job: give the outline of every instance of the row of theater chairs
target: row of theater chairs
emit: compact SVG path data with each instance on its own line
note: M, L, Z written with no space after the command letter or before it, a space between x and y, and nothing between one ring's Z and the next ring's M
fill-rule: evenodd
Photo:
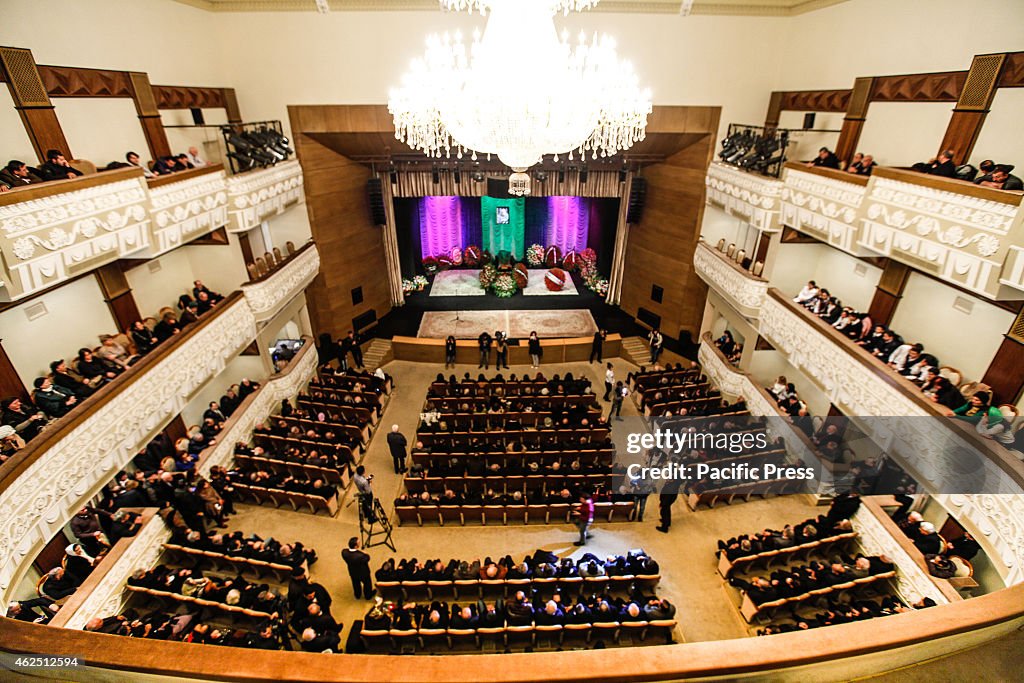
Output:
M813 590L799 595L759 604L755 604L745 592L742 593L740 612L748 623L768 623L783 613L790 613L802 606L823 603L838 594L876 593L878 587L887 585L888 580L896 576L896 571L888 571L828 587Z
M561 595L569 597L586 594L620 592L629 593L635 590L653 588L660 582L661 574L587 577L537 577L521 579L464 579L441 581L377 581L376 586L382 597L404 601L433 600L437 597L453 597L460 600L469 597L482 599L491 598L505 598L519 590L531 589L542 594L552 594L557 590Z
M516 523L527 525L532 522L547 524L570 523L574 505L560 504L498 505L439 505L395 506L400 525L416 522L420 527L426 522L442 525L457 522L462 526L479 522L482 526L498 523L505 525ZM595 519L611 522L625 522L634 520L635 502L595 502Z
M858 536L857 532L850 532L786 548L766 551L729 560L724 551L720 553L718 569L723 578L727 579L735 572L767 571L773 567L791 564L805 564L812 556L821 557L832 557L837 550L844 549L851 544Z
M756 277L760 277L764 268L764 263L761 261L751 262L744 249L738 249L734 243L729 243L727 246L724 238L723 238L718 241L716 248L717 250L724 254L726 258L733 261L742 268L749 270L750 273Z
M246 264L247 270L251 281L254 281L272 272L282 265L294 255L297 250L292 241L286 241L287 257L279 247L273 247L272 252L265 252L263 256L254 258L254 261Z
M531 625L470 629L418 629L362 630L360 634L361 641L368 651L374 653L399 653L419 651L434 653L474 650L492 651L518 647L583 648L598 641L620 645L663 644L672 642L676 621L672 619L630 622L599 622L591 624Z
M770 481L756 481L699 493L691 493L686 496L687 503L691 510L696 511L703 505L711 509L719 503L731 504L738 501L746 502L756 496L766 499L770 496L777 495L786 495L801 492L809 483L796 479L783 478Z
M153 599L163 605L175 602L216 610L235 617L249 617L260 621L273 618L271 614L264 612L219 602L184 595L177 593L138 586L126 585L125 589L131 593L146 596Z
M174 564L189 567L194 567L200 564L210 565L214 571L233 571L241 573L248 572L258 577L270 576L281 582L287 581L291 575L293 568L289 565L263 561L258 559L227 555L222 553L194 548L165 542L162 546L168 561Z
M241 501L250 500L256 504L261 505L268 502L279 508L285 505L290 505L294 511L308 511L314 515L323 512L332 517L336 515L338 510L337 494L328 499L321 496L255 486L248 484L234 483L233 486Z

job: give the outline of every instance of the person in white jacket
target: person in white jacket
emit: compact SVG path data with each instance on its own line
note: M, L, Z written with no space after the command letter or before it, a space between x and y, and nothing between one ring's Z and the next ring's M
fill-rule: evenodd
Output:
M795 302L802 305L811 300L818 295L818 288L815 281L811 280L803 287L798 295L792 300Z

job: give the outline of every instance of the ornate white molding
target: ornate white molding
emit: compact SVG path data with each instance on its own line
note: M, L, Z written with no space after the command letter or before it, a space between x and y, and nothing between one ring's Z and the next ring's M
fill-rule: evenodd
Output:
M257 321L261 323L273 318L281 308L307 287L319 271L320 260L316 245L309 247L288 261L269 277L261 281L243 285L242 289Z
M244 299L236 299L201 329L178 345L169 355L126 386L64 437L38 456L0 495L0 580L0 591L5 597L27 569L27 561L68 522L77 510L107 482L184 407L197 390L221 373L227 363L256 337L255 318Z
M147 256L157 256L228 223L228 199L226 175L222 169L214 173L201 175L150 189L153 242Z
M779 221L779 213L782 184L780 180L745 172L735 167L718 162L711 162L706 177L707 201L722 206L725 210L746 220L755 228L764 232L776 232L780 230Z
M767 292L768 282L756 277L727 262L725 256L702 241L698 243L694 255L694 264L698 275L724 298L732 303L736 310L748 318L757 318Z
M1010 245L1020 240L1022 218L1019 206L980 198L886 177L872 176L861 212L862 229L858 240L864 248L895 258L986 296L997 296L999 287L998 278Z
M947 604L948 600L924 569L922 569L910 555L886 529L870 509L862 505L850 520L859 536L857 540L865 555L885 555L896 564L896 575L892 580L901 599L908 604L926 597L932 598L938 605Z
M1009 249L1000 279L1000 284L1012 287L1017 290L1024 291L1024 247L1013 245Z
M303 199L303 180L301 168L297 160L290 160L265 169L256 170L229 177L227 181L229 200L230 232L243 232L258 226L267 217L281 213L287 208Z
M939 494L931 496L941 504L980 542L1007 586L1024 582L1024 495L964 494Z
M849 253L859 254L856 238L861 205L867 188L854 182L846 182L786 167L783 176L784 184L781 195L781 220L782 224L815 237Z
M888 452L929 492L982 491L994 493L1021 494L1021 488L1001 467L1021 468L1013 457L1006 453L1003 466L965 438L959 428L965 425L939 416L924 405L925 398L902 391L894 383L904 380L884 376L887 370L879 364L861 362L794 310L770 295L766 298L760 319L760 332L797 368L822 389L833 403L882 449ZM1001 448L992 441L989 449L997 451Z
M163 551L162 544L168 541L171 533L169 529L158 515L153 515L132 539L128 548L106 571L103 577L64 624L64 628L79 630L85 627L89 620L96 617L103 618L120 613L124 600L124 589L127 580L136 569L149 569L157 563Z
M293 399L315 375L317 366L317 352L312 340L307 338L304 346L285 373L268 379L252 396L231 418L231 424L219 435L217 444L203 453L199 467L202 474L207 475L213 466L230 467L233 461L235 444L241 441L246 443L250 440L253 428L274 412L284 398Z
M149 243L149 200L146 185L141 175L125 178L121 173L111 182L78 189L71 182L65 192L0 206L0 250L5 270L3 283L10 299L20 298L147 247Z

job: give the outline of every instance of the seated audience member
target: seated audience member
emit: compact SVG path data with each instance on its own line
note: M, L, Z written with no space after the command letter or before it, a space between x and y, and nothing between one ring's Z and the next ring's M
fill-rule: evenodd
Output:
M850 173L857 173L863 162L864 155L860 152L856 152L853 156L849 164L844 166L841 164L844 170Z
M153 178L157 175L146 167L141 165L139 156L136 152L129 151L126 155L126 161L131 166L139 168L143 171L144 177L149 178Z
M200 168L209 165L208 162L201 158L198 149L194 146L188 148L187 153L187 159L193 168Z
M181 326L173 313L167 312L163 316L161 321L154 327L153 333L157 339L161 342L165 341L181 331Z
M164 156L156 159L153 164L152 169L153 173L157 175L168 175L173 173L177 170L177 164L174 156Z
M956 178L956 167L953 160L955 154L953 150L944 150L936 157L931 159L927 162L920 162L913 165L913 170L924 173L934 175L950 178Z
M796 303L804 305L817 297L819 290L814 280L811 280L805 285L793 300Z
M963 395L955 385L948 379L940 375L936 375L931 385L924 392L930 399L954 412L967 405Z
M994 167L990 173L977 178L974 182L980 185L997 189L1019 191L1024 190L1024 184L1020 178L1009 173L1014 167L1010 165L999 164Z
M193 169L194 167L186 154L182 153L177 155L176 157L172 157L175 161L176 165L175 170L179 172Z
M967 403L957 409L952 411L952 415L977 425L981 420L983 416L988 416L992 421L1002 419L1002 414L996 406L991 405L991 393L984 391L979 391L969 398Z
M193 282L194 286L192 290L193 296L197 301L200 299L200 294L205 293L209 301L214 305L218 303L224 299L224 296L209 289L202 281L197 279Z
M836 169L839 169L839 159L833 152L826 147L821 147L818 154L814 159L807 163L808 166L812 166Z
M84 398L94 393L96 387L102 383L103 379L99 378L84 381L71 374L64 359L54 361L50 363L50 368L54 385L75 395L80 399Z
M39 169L43 178L48 181L68 179L72 179L84 175L83 172L72 167L65 158L62 152L56 149L52 149L47 152L47 160Z
M13 426L7 425L0 425L0 465L8 461L15 453L26 445L24 440L18 434Z
M128 350L113 337L106 337L101 341L101 346L97 352L98 355L105 360L116 365L122 369L126 369L137 361L140 355L131 355Z
M48 623L60 608L47 598L38 597L27 600L11 602L6 614L7 618L34 623L44 624Z
M0 169L0 184L12 189L44 182L42 178L32 171L28 167L24 162L17 160L10 160L3 169Z
M942 543L941 539L935 531L934 525L929 522L921 522L918 528L918 537L913 541L915 546L925 555L938 555L942 550Z
M88 348L81 348L78 354L77 370L87 383L92 383L98 387L117 377L124 370L119 366L93 354Z
M38 377L34 382L35 389L33 399L35 403L48 417L53 418L61 417L69 411L77 404L78 400L76 395L62 387L55 387L50 377Z
M144 355L153 349L161 340L145 325L143 321L136 321L132 326L130 333L133 342L140 355Z
M41 597L45 598L54 603L63 604L62 602L76 591L77 586L71 578L62 567L58 566L47 573L42 580L37 589Z
M0 423L13 429L21 439L27 442L34 438L47 423L47 416L40 408L17 397L10 397L0 402Z
M877 164L874 160L872 155L864 155L863 159L856 170L850 170L857 175L870 176Z

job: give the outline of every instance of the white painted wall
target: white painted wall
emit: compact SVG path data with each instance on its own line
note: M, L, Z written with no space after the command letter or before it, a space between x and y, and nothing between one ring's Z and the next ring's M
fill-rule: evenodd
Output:
M183 249L177 249L145 264L133 268L125 273L140 312L144 317L155 316L161 307L168 306L174 308L177 314L177 299L182 294L191 294L192 282L196 277L192 269L192 264ZM159 263L160 269L156 272L150 272L150 263Z
M833 296L837 296L843 304L859 310L867 310L881 275L881 270L839 250L823 244L799 244L785 243L777 246L777 255L770 279L771 285L792 296L796 295L808 280L815 280L819 286L827 288Z
M14 102L9 88L5 85L0 87L0 165L5 165L10 160L20 160L31 166L35 166L39 163L31 142L18 113L14 108Z
M202 280L209 288L226 295L238 289L243 283L249 280L237 236L229 233L229 245L187 245L179 249L188 259L194 276L188 280L188 289L192 288L192 281L197 278ZM294 210L304 210L304 206Z
M211 401L219 401L221 397L231 385L238 383L244 378L260 382L264 382L264 372L260 356L237 356L227 364L221 374L193 396L181 413L182 418L187 426L201 423L203 413Z
M25 385L31 390L34 378L49 373L49 362L61 358L71 359L81 347L96 347L99 343L99 335L114 333L117 328L94 277L87 276L0 313L0 328L3 332L4 348ZM41 302L47 309L47 314L31 322L26 318L25 309Z
M272 242L270 246L280 248L283 254L287 254L286 243L291 240L297 249L311 238L311 229L307 210L305 205L293 207L282 214L269 219L269 231ZM260 232L254 229L253 233Z
M924 344L927 351L936 355L941 363L961 369L965 380L980 380L999 347L1014 318L1012 313L946 286L932 279L913 273L908 280L902 300L898 304L891 326L907 340ZM954 301L958 296L973 301L973 310L969 315L953 308Z
M830 149L835 150L838 139L838 132L842 126L844 115L840 113L817 112L813 129L806 132L802 130L804 116L806 112L800 111L783 111L780 116L779 123L779 128L796 129L790 131L790 141L787 151L787 160L794 161L808 161L816 156L820 148L824 146ZM833 130L837 132L813 132L822 130Z
M876 162L885 166L909 167L918 162L928 160L936 155L952 114L954 103L944 102L910 103L894 102L877 102L871 104L859 142L858 149L864 153L874 155Z
M140 155L141 163L145 164L152 159L133 102L126 98L54 98L55 110L74 158L91 160L99 169L114 161L124 162L127 151L134 151Z

